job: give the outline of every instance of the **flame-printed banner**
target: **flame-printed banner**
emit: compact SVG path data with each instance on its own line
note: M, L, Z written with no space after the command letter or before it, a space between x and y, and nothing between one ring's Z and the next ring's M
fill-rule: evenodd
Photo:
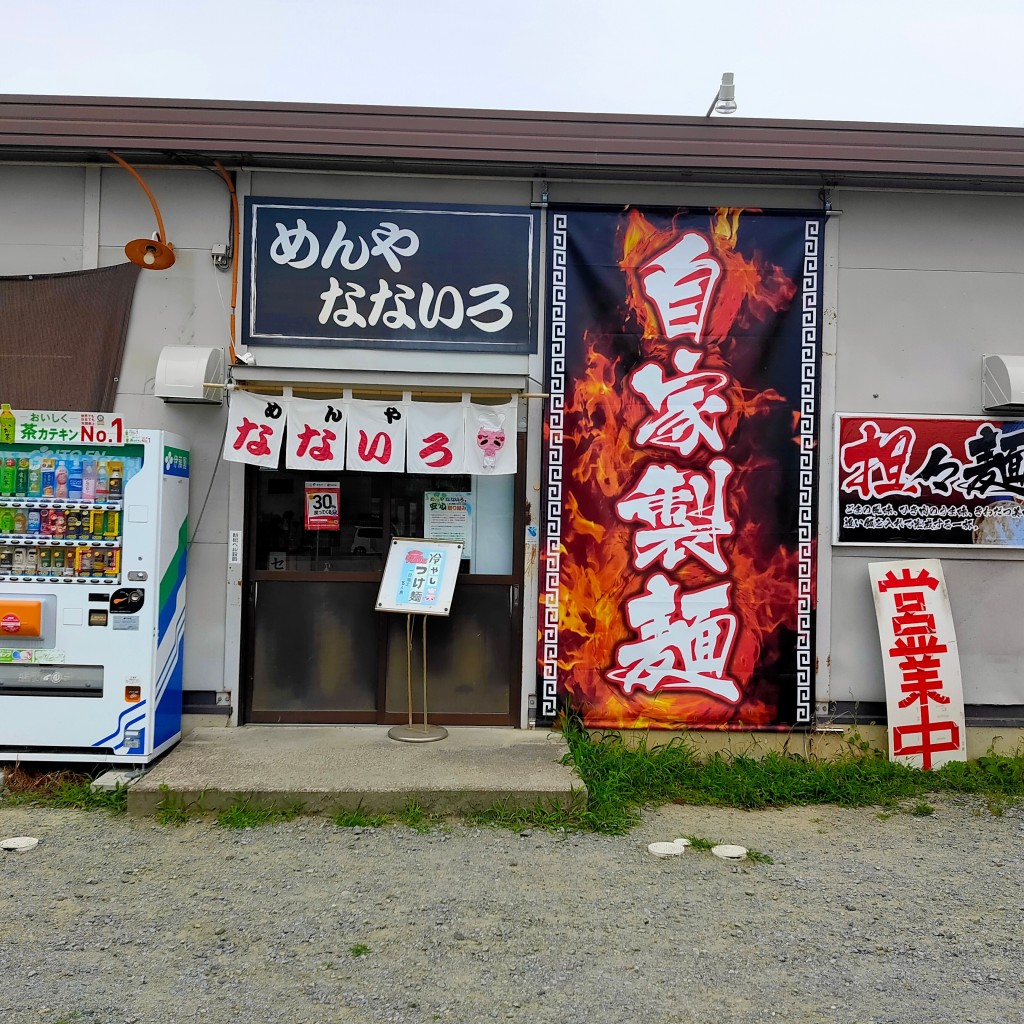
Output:
M865 416L842 415L837 417L835 535L837 543L1003 547L1024 547L1024 422L975 417Z
M552 212L550 324L539 654L543 714L550 718L564 701L596 728L783 728L812 723L822 216L740 210L578 209Z

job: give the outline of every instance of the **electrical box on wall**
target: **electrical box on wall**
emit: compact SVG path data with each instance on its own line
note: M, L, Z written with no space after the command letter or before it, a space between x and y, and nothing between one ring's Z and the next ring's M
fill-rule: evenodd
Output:
M985 411L1007 415L1024 415L1024 355L984 355L982 370L982 406Z
M223 403L225 378L225 356L223 348L185 346L165 346L159 355L153 393L167 402L177 402L219 404Z

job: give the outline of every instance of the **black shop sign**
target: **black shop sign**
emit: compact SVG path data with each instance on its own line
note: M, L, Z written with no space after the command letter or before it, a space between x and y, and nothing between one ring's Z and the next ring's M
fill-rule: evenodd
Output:
M243 341L248 345L414 349L510 353L534 351L538 231L535 213L518 208L437 206L426 204L399 206L337 201L319 201L250 197L246 202L248 268L245 277Z

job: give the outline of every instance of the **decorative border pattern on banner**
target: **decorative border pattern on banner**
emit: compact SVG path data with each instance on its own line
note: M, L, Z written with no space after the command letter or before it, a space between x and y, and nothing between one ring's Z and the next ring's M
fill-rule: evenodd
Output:
M555 214L553 218L552 239L550 345L548 391L548 455L546 493L546 520L544 562L543 672L541 700L541 714L552 719L557 713L558 655L560 568L560 537L562 513L562 455L565 378L566 298L566 244L567 214Z
M813 586L814 552L813 548L815 436L819 321L818 298L820 234L820 221L812 220L805 223L804 271L802 281L801 398L798 535L797 698L795 719L798 724L810 724L813 698Z

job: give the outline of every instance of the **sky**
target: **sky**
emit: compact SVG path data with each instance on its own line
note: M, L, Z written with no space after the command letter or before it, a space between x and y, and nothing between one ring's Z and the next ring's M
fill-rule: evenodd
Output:
M188 98L704 116L725 71L736 75L737 118L781 118L1024 127L1024 73L1021 69L1024 0L989 0L984 4L950 0L820 0L815 4L790 0L239 0L92 0L0 0L0 94L27 94Z

